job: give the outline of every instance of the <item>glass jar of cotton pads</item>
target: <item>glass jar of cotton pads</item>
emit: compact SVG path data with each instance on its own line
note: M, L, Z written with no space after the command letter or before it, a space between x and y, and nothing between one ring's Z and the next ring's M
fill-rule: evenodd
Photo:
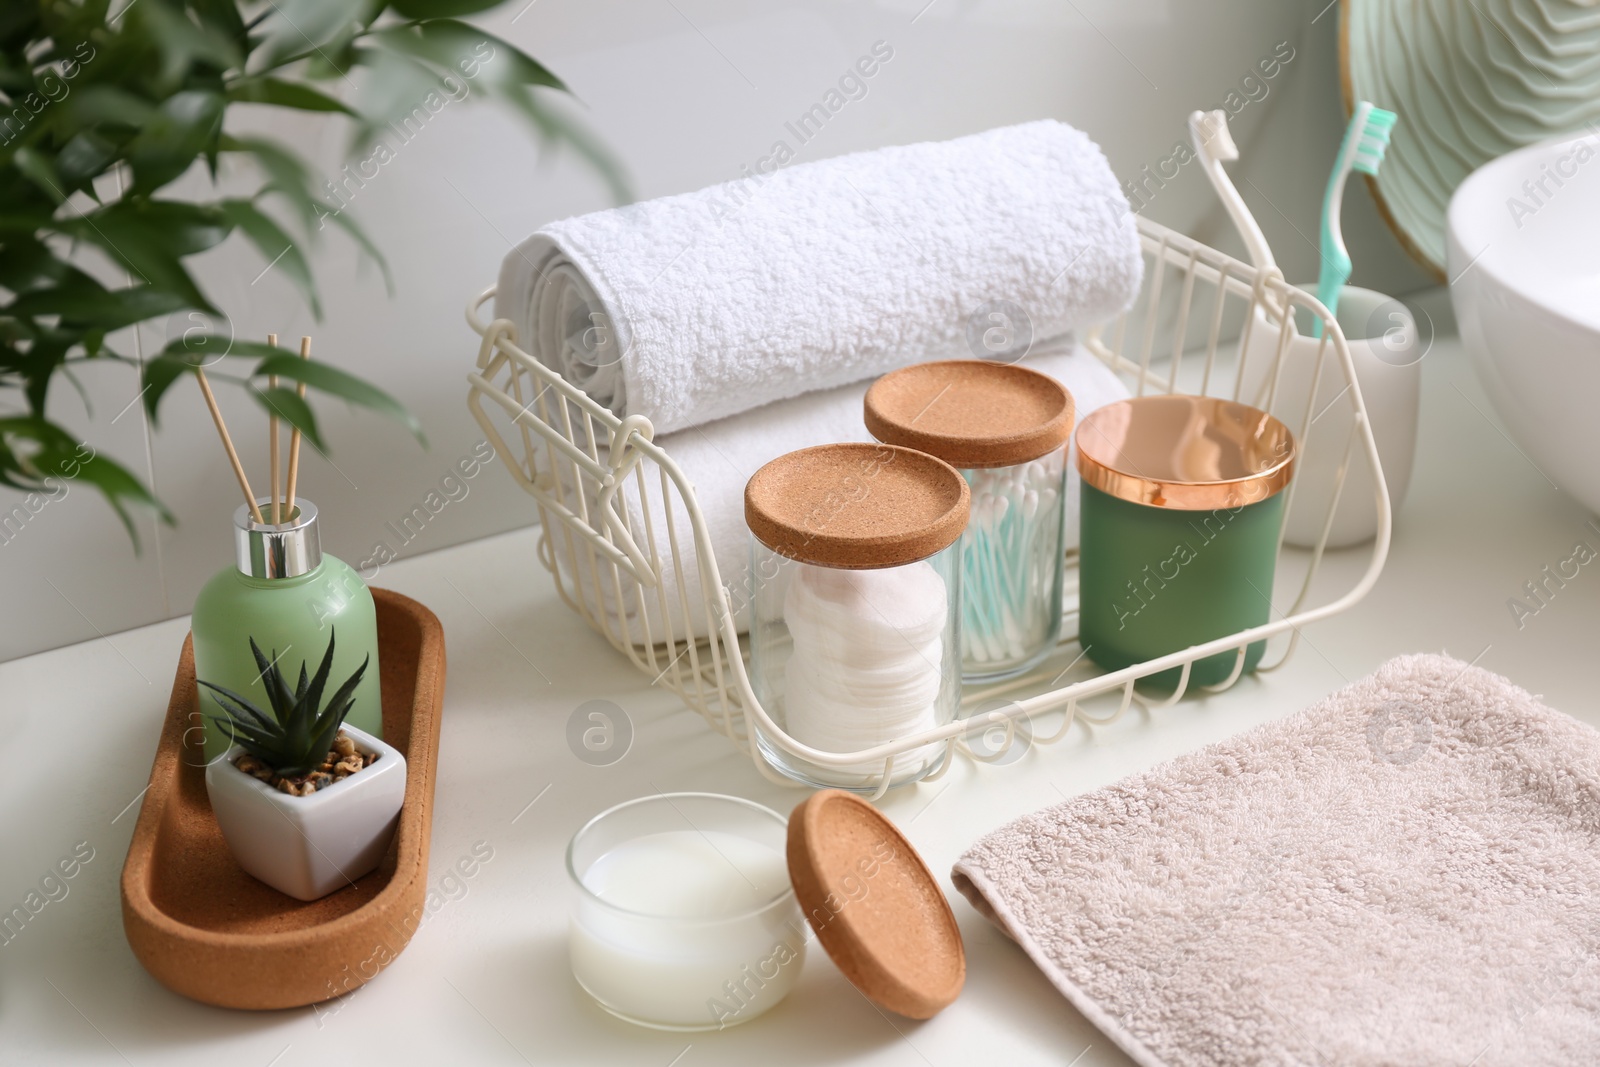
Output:
M890 785L914 781L932 770L944 755L945 743L925 744L896 754L871 751L952 721L960 700L960 574L958 541L969 517L968 484L953 467L925 453L886 444L836 444L804 449L780 457L758 470L745 489L745 518L752 535L753 616L750 632L750 684L763 713L752 716L760 752L780 772L811 785L871 791L888 771Z
M1079 640L1087 656L1106 670L1117 670L1268 623L1285 497L1295 466L1296 442L1283 422L1251 406L1211 397L1164 395L1124 399L1087 415L1076 431L1076 461L1081 478ZM1227 651L1196 660L1191 667L1190 687L1227 682L1237 667L1237 652ZM1248 645L1241 671L1255 670L1265 650L1264 640ZM1172 688L1181 677L1181 666L1150 676L1152 684Z
M959 469L971 492L970 518L961 542L962 601L961 662L965 681L990 681L1023 673L1049 654L1058 640L1062 618L1063 530L1065 507L1066 447L1073 428L1074 401L1067 389L1052 377L1024 367L979 360L957 360L919 364L878 378L865 396L865 423L878 440L927 452Z

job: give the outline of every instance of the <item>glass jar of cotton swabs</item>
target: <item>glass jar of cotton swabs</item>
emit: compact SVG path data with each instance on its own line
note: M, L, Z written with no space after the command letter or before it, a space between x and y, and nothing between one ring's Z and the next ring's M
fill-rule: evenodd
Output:
M889 786L914 781L933 771L946 752L944 743L923 744L901 752L848 758L951 723L961 700L959 539L968 522L970 491L957 470L927 454L886 444L857 443L812 447L780 456L757 471L745 489L745 518L752 535L753 616L750 632L750 678L753 694L781 737L757 718L756 741L766 761L785 774L808 784L866 791L878 786L887 768Z
M1023 673L1043 659L1056 644L1061 626L1066 447L1073 428L1074 406L1070 393L1052 377L1023 367L980 360L957 360L920 364L889 373L875 382L865 397L865 425L878 440L928 453L959 469L971 488L971 516L961 542L962 600L961 654L963 679L986 682Z

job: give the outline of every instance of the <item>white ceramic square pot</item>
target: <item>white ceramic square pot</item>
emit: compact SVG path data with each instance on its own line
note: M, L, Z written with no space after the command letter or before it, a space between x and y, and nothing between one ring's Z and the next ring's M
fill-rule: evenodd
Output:
M233 856L246 872L290 896L306 901L315 900L349 884L378 866L391 840L405 795L406 763L400 751L348 723L342 729L362 752L378 752L381 758L364 769L306 797L288 795L237 769L233 762L246 751L237 745L207 767L206 784L213 810Z

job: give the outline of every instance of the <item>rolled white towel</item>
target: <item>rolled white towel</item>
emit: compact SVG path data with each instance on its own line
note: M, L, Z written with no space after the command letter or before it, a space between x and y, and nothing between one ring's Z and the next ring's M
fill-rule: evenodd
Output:
M550 223L523 242L502 262L495 315L512 321L529 352L619 415L645 415L660 435L692 427L805 393L863 380L911 363L998 353L992 343L1042 346L1105 321L1130 304L1141 282L1142 260L1133 217L1101 150L1082 131L1044 119L948 141L878 149L786 168L770 176L752 193L728 184ZM973 351L992 323L985 309L1000 303L1023 310L1029 327Z
M863 420L863 400L869 382L862 383L807 395L656 439L692 483L709 534L718 571L741 632L747 630L748 608L754 591L749 534L743 516L743 486L759 467L789 451L824 443L870 441ZM592 612L627 622L630 641L643 641L647 622L650 641L665 641L669 617L674 638L707 636L707 616L700 602L701 570L686 512L681 502L674 498L669 514L684 564L681 574L668 553L668 510L662 503L660 472L653 463L644 460L642 476L649 493L649 527L661 552L661 588L638 591L624 574L621 584L612 579L609 567L603 566L599 587L588 577L586 554L572 575L579 596ZM1068 352L1030 355L1022 364L1057 378L1073 394L1077 418L1130 394L1122 382L1098 357L1080 347ZM646 543L646 509L640 506L635 477L630 477L618 501L629 530L640 544ZM1064 548L1078 546L1077 474L1069 458ZM547 533L558 552L565 552L565 539L557 530ZM571 482L562 482L568 501L576 500ZM679 598L679 580L689 595L687 607Z

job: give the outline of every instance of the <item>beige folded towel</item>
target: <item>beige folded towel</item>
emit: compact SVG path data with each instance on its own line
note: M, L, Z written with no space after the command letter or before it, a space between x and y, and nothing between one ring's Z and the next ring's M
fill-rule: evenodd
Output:
M1148 1067L1265 1064L1390 1065L1600 1063L1600 734L1491 673L1442 656L1405 656L1302 712L1012 823L980 840L955 866L957 888L1022 946L1066 997L1137 1062Z

